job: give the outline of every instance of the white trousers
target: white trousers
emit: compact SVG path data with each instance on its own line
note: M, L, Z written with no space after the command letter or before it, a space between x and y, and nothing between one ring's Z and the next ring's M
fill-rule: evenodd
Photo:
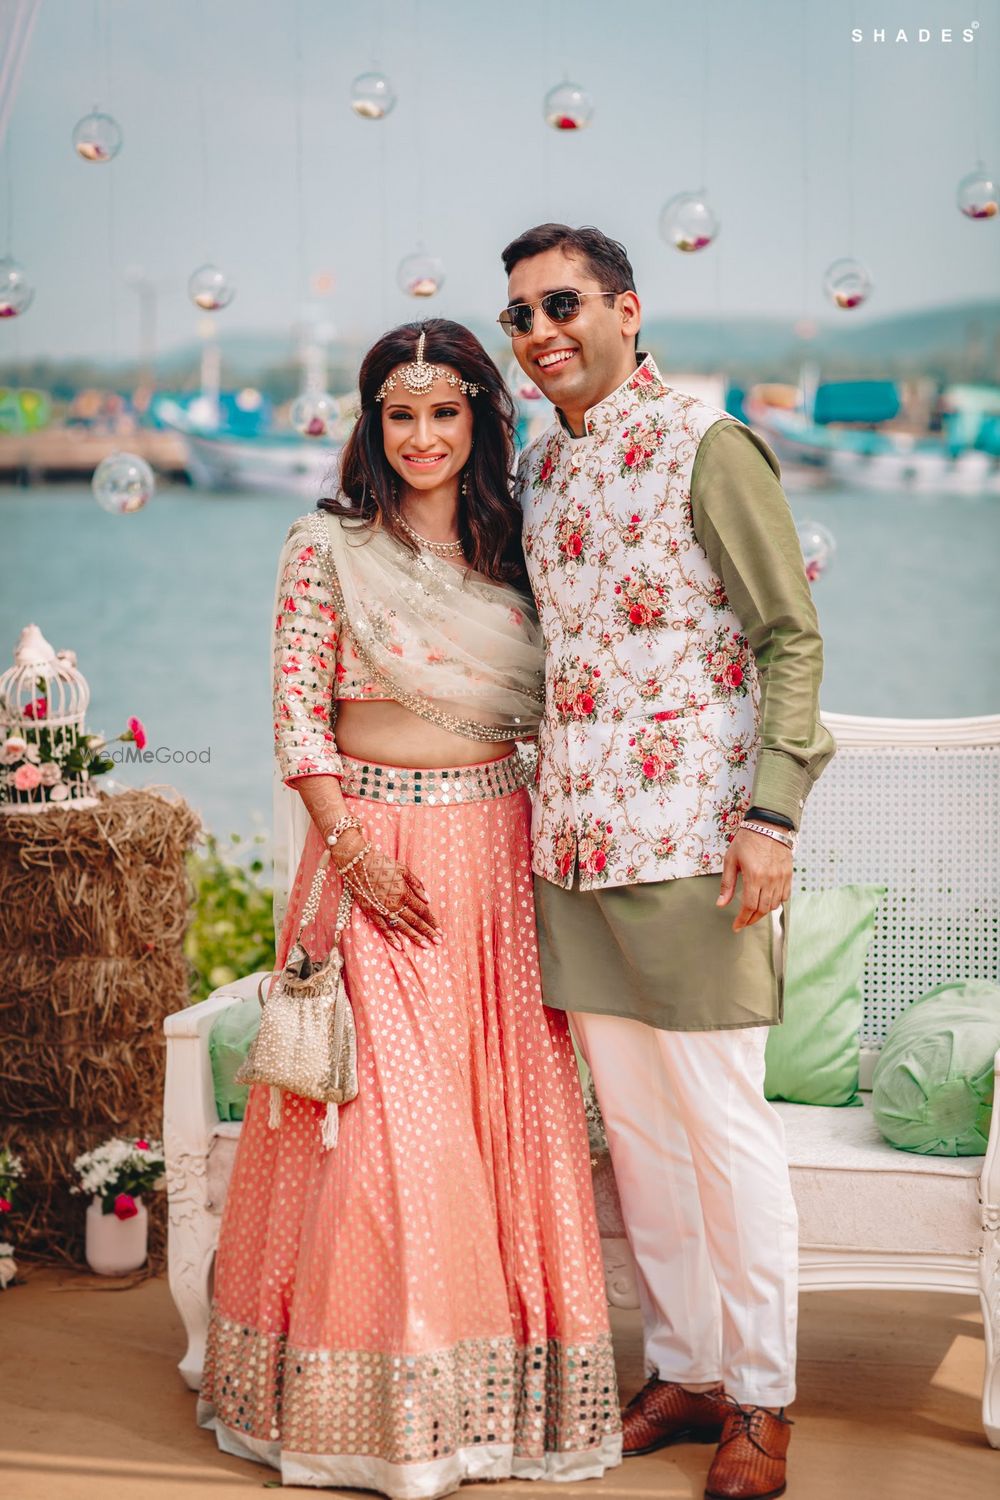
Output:
M794 1400L798 1276L797 1214L790 1186L783 1123L763 1094L765 1026L700 1032L665 1031L617 1016L575 1012L569 1017L576 1040L590 1067L605 1125L628 1237L637 1267L647 1373L687 1385L722 1380L728 1393L740 1403L779 1407Z

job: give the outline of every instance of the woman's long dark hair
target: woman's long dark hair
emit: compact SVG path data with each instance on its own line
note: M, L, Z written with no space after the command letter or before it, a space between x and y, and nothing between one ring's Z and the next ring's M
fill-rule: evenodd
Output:
M480 387L478 394L469 398L474 416L472 452L465 473L468 495L459 499L458 527L464 554L471 567L491 580L527 587L520 539L521 515L510 494L514 452L514 405L502 376L478 339L465 327L450 320L435 318L401 325L382 336L365 355L359 374L360 415L342 452L340 462L340 495L320 498L317 507L333 514L366 520L372 530L381 527L408 548L419 550L399 524L398 477L385 457L378 391L394 367L413 361L421 332L425 335L424 361L446 366Z

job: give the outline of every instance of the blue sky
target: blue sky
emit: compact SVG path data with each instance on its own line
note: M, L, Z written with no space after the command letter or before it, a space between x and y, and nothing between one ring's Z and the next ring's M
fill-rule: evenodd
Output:
M978 57L980 152L1000 172L1000 38L1000 0L699 0L503 0L87 0L43 0L5 148L14 204L10 246L37 283L35 303L23 318L3 323L0 356L135 355L138 305L125 273L137 267L158 286L160 348L191 340L200 316L185 298L187 274L207 258L227 268L239 289L219 331L285 330L305 301L301 273L332 272L335 286L323 309L338 334L363 341L417 312L491 318L506 298L498 251L520 229L548 217L599 224L629 246L647 314L762 313L833 318L819 288L825 264L848 251L852 180L855 252L871 266L877 291L860 318L1000 294L1000 220L971 224L954 207L955 185L976 161L974 69ZM700 186L703 178L723 227L711 250L687 257L663 246L656 229L660 207L675 192ZM73 125L97 100L119 119L126 137L123 152L110 168L81 163L69 144ZM556 134L541 120L543 94L566 73L587 88L596 103L593 125L577 134ZM446 264L447 283L436 301L415 303L395 289L395 266L421 236ZM394 114L378 124L358 120L347 106L351 80L377 57L399 94ZM301 13L301 160L296 153L295 3ZM104 14L111 46L110 88L96 40ZM849 106L853 70L855 167L849 171ZM296 185L300 168L304 192L300 237ZM961 30L975 20L976 42L961 43ZM114 255L109 258L109 209L114 217ZM200 129L199 77L207 129Z

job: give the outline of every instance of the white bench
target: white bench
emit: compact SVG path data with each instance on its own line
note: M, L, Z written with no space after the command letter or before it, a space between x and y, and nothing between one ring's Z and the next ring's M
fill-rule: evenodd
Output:
M840 750L812 793L796 858L796 884L809 890L857 882L886 884L866 975L861 1087L869 1087L876 1053L895 1015L920 995L944 980L971 977L997 980L1000 955L1000 717L947 721L880 720L824 714ZM989 1442L1000 1448L1000 1108L995 1109L987 1156L949 1159L898 1152L882 1141L865 1098L863 1110L781 1105L800 1224L800 1275L804 1289L883 1288L979 1293L987 1345L982 1419ZM256 991L258 976L253 975L166 1019L167 1059L164 1129L170 1211L169 1277L190 1340L179 1370L193 1388L200 1380L219 1220L240 1126L216 1118L207 1043L218 1010ZM610 1302L636 1307L634 1275L607 1160L598 1158L595 1181Z

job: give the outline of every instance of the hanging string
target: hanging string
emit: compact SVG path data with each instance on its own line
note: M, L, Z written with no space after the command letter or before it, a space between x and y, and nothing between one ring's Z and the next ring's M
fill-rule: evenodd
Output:
M298 286L297 297L305 299L306 293L305 214L303 178L303 134L302 101L303 77L301 35L301 0L295 0L293 20L294 88L295 190L296 199L297 275Z
M376 71L381 71L381 63L384 33L384 0L377 0L377 4L373 8L374 21L373 26L372 68Z
M424 68L425 52L422 24L422 0L414 0L413 14L416 37L413 51L416 61L415 106L415 117L416 121L414 135L417 157L417 169L415 175L417 191L417 205L416 222L418 243L423 247L424 239L424 169L423 150L425 137L423 127L422 84Z
M117 260L116 207L115 180L116 171L115 162L111 161L105 167L108 183L107 195L108 239L109 319L112 356L117 362L119 351L118 337L116 268ZM105 100L108 109L112 98L112 63L110 18L106 1L101 4Z
M196 103L199 137L201 179L200 194L201 199L200 230L204 254L203 259L207 262L211 261L209 232L208 185L209 177L207 120L205 102L205 84L203 59L207 51L205 46L191 48L196 90ZM207 9L201 5L200 0L192 0L192 8L200 18ZM198 27L192 27L192 34L196 33Z
M701 8L702 24L702 77L701 106L700 191L707 194L708 188L707 176L708 158L709 102L711 35L711 7L703 4Z
M981 101L979 83L979 54L980 38L977 36L972 45L973 61L973 126L975 161L978 170L983 167L981 147Z
M111 55L109 0L101 0L102 14L103 44L104 99L110 102L112 89L111 78L112 68Z
M387 327L389 319L388 306L389 262L388 209L387 162L387 137L385 127L379 127L378 134L380 212L379 210L381 271L380 278L381 297L380 302L382 328Z
M102 50L102 0L93 0L92 12L93 34L94 80L96 85ZM106 54L105 55L105 96L104 103L107 108L107 97Z
M852 44L849 52L848 75L847 161L848 169L847 201L848 218L847 246L849 255L853 258L855 254L855 155L854 148L855 126L855 59L856 47ZM847 32L850 33L851 9L851 0L847 0Z
M13 115L8 121L4 148L5 191L6 211L5 258L11 258L13 241L14 202L12 163L12 135Z
M803 4L800 8L800 57L799 80L800 150L800 193L802 218L800 292L801 317L807 318L809 303L810 207L808 161L809 157L809 116L807 83L809 54L808 21L808 7Z
M555 132L547 128L544 135L543 156L543 181L546 210L544 217L548 218L550 212L548 205L552 205L551 213L553 218L558 217L558 211L553 203L552 168L553 136ZM546 29L546 56L554 58L557 54L556 48L560 41L558 0L548 6L545 19Z

